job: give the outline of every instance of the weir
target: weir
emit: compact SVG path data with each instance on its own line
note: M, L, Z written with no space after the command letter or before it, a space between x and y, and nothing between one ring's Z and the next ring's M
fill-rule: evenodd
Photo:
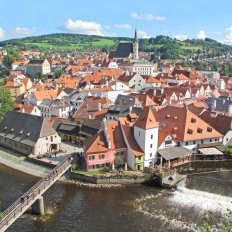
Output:
M31 207L32 207L32 211L33 213L43 215L44 213L44 204L42 194L54 184L71 166L71 162L72 162L70 158L67 158L62 161L53 169L45 176L40 180L30 189L18 199L8 208L2 213L2 218L0 222L0 231L2 232L6 230L12 223Z

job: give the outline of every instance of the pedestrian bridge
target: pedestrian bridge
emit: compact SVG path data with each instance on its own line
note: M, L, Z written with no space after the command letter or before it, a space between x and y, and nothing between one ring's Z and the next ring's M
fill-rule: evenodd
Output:
M53 169L50 172L43 176L41 178L36 184L18 199L8 208L3 212L1 216L0 227L0 231L2 232L6 230L10 225L26 211L32 206L32 210L35 214L39 214L43 215L44 213L44 207L42 194L54 184L71 166L71 162L72 162L71 158L67 158L62 161Z

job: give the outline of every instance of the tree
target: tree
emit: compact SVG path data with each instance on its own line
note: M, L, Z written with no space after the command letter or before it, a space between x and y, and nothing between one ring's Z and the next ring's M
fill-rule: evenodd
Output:
M123 165L124 163L124 162L120 155L116 155L115 160L115 165L118 167Z
M61 69L57 70L56 70L54 74L54 77L57 78L61 77L64 73L65 72Z
M5 116L5 115L8 111L12 110L14 106L14 102L13 101L9 90L7 89L0 89L0 121L2 121L2 120Z

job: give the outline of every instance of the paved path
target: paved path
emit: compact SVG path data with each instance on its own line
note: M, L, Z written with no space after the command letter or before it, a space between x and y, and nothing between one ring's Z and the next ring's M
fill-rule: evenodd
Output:
M50 168L31 162L27 161L25 156L22 155L13 151L11 151L5 148L0 146L0 163L1 163L12 168L34 176L41 176L41 174L50 170ZM75 144L69 143L61 143L61 148L66 151L62 153L58 153L56 157L44 158L40 160L48 163L52 162L54 164L56 164L63 160L72 153L79 152L83 151L83 149Z
M17 170L30 174L30 175L39 176L43 173L49 171L47 170L51 170L47 167L46 167L32 163L32 162L27 161L25 156L22 156L16 153L11 153L4 148L0 147L0 163Z

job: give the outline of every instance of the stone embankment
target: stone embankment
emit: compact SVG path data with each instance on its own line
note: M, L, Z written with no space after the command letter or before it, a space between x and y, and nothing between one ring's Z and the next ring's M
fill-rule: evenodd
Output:
M83 182L75 180L65 180L61 178L62 179L58 180L66 183L75 185L79 187L94 188L114 188L123 187L126 185L120 184L95 184Z
M39 177L45 174L51 170L45 161L40 160L39 164L35 162L32 162L33 159L29 159L32 161L28 161L25 156L21 156L17 154L12 153L9 151L2 148L1 147L0 154L0 163L4 165L19 171L26 173L30 175ZM110 183L111 181L109 179L99 178L104 182L98 183L97 182L98 178L81 175L78 176L83 176L80 178L73 178L76 174L74 173L70 175L70 173L68 174L63 176L58 180L64 182L64 183L73 184L80 187L93 188L111 188L122 187L128 185L136 184L133 177L128 183L128 178L126 179L127 181L123 181L123 178L119 178L120 183ZM138 178L139 176L135 179L137 180L140 179L140 183L141 182L143 181L142 177ZM50 161L48 160L48 164L50 164ZM83 181L83 177L85 180L87 181ZM112 182L116 180L112 179Z
M0 163L4 165L19 171L26 173L30 175L36 176L40 176L50 170L48 167L43 166L35 164L26 160L26 157L18 155L18 154L9 153L9 151L2 148L1 147L0 154Z

